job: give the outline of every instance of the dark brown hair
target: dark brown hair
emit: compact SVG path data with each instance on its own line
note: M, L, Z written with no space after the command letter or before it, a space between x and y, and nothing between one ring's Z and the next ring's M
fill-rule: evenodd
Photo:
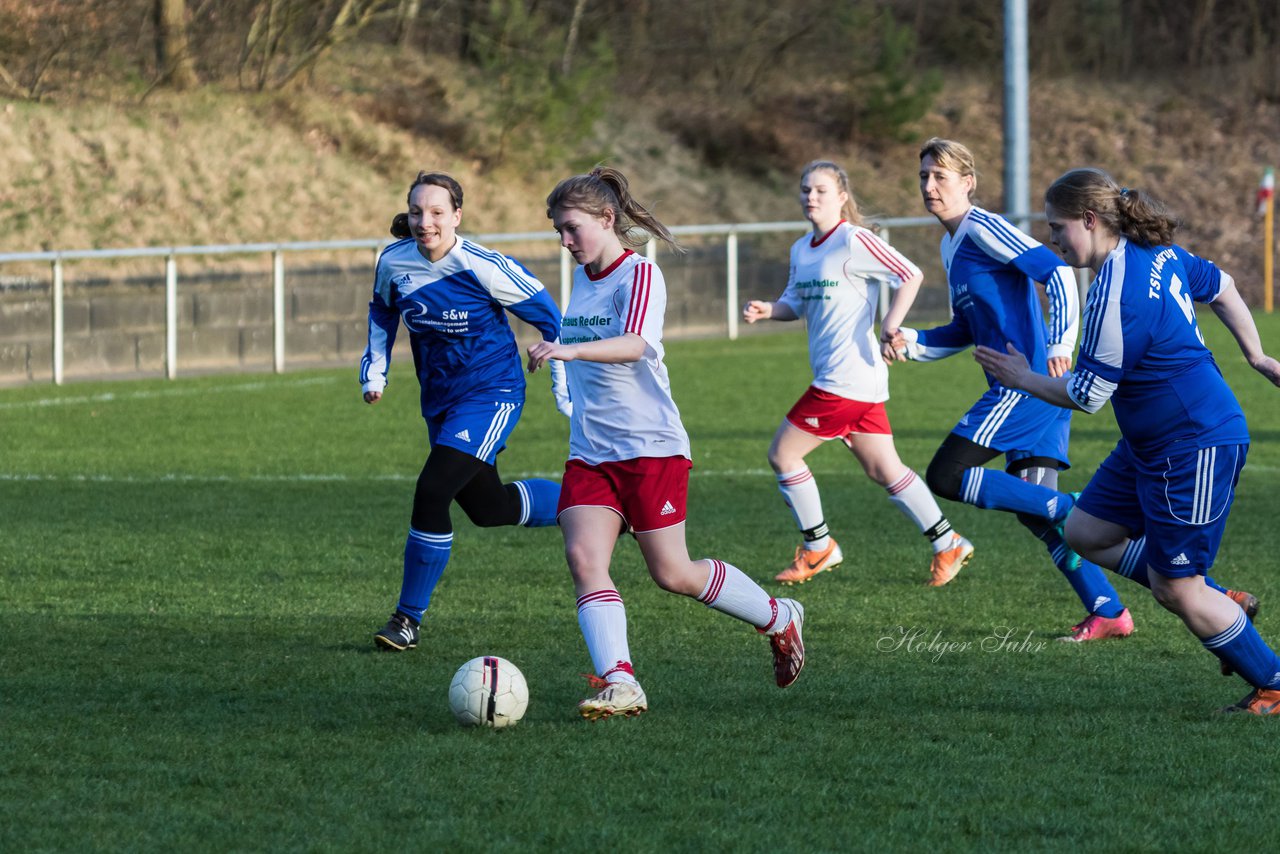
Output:
M452 207L455 211L461 209L463 201L463 191L461 185L450 176L444 173L420 171L410 187L407 196L411 197L413 190L420 185L438 186L446 190L449 194ZM389 229L392 236L398 239L408 238L412 234L409 226L407 213L401 212L394 216Z
M446 190L449 194L453 210L460 210L463 205L463 191L461 185L453 178L447 174L439 172L430 172L420 171L410 187L407 195L411 195L416 187L422 185L437 186Z

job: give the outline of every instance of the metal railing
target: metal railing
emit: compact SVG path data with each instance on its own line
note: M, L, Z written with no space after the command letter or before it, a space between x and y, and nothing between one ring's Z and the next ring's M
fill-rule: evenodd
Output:
M285 272L284 256L288 253L326 252L368 249L376 257L391 239L352 240L224 245L0 253L0 264L47 262L52 266L51 306L52 326L52 382L63 384L64 360L64 266L69 262L98 259L163 258L165 273L165 327L164 368L166 379L178 376L178 284L177 261L179 257L225 255L269 254L272 262L273 371L284 372L286 359ZM800 235L811 227L805 220L771 222L675 226L670 229L675 236L724 236L725 242L726 277L724 282L727 311L725 319L729 339L739 337L739 235L788 232ZM556 235L542 232L476 234L471 238L483 244L556 242ZM889 242L892 229L938 225L934 216L877 219L876 224L882 238ZM562 308L568 304L573 263L569 253L559 252L559 295ZM645 254L652 259L656 253L656 241L649 241ZM881 314L887 309L887 289L881 289Z

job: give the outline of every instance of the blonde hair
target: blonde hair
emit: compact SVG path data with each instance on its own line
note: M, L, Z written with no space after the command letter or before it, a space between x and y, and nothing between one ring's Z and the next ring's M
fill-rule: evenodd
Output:
M1091 167L1070 170L1055 180L1045 192L1045 202L1068 218L1081 219L1086 210L1092 211L1108 229L1137 243L1154 246L1172 244L1174 233L1180 225L1178 218L1160 201L1149 194L1139 190L1121 187L1106 171Z
M630 194L628 179L621 172L610 167L598 166L588 173L574 176L561 180L546 199L547 217L552 219L557 209L576 209L594 217L603 217L607 210L612 210L614 217L613 230L623 244L637 249L648 242L649 236L663 241L678 253L684 251L666 226ZM637 236L636 231L642 232L644 236Z
M964 145L956 141L934 137L926 141L920 149L919 158L922 162L926 156L931 156L936 164L940 167L974 179L974 190L976 190L978 176L974 154Z
M842 207L841 212L843 218L854 225L865 226L857 201L851 191L847 172L840 166L832 161L824 160L813 160L803 168L801 176L802 185L810 174L816 171L825 171L831 173L834 177L840 190L846 195L846 201Z

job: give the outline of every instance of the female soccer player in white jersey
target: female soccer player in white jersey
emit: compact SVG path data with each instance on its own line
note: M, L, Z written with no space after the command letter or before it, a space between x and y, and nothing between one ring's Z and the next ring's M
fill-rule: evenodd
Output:
M938 586L952 579L973 553L972 545L952 529L923 480L901 462L895 447L884 403L888 398L888 373L873 324L882 286L897 289L882 325L896 330L914 301L924 275L916 266L864 226L844 169L830 161L813 161L802 170L799 203L813 231L791 246L789 283L777 301L750 300L743 311L744 321L806 319L813 383L782 420L767 454L784 499L802 534L804 544L796 549L793 563L775 577L784 584L802 583L820 572L832 570L843 561L842 549L828 531L817 484L804 458L830 439L842 439L869 477L887 491L890 499L934 545L929 585Z
M559 504L559 521L577 597L578 619L595 671L593 696L579 703L580 714L589 719L639 714L649 707L632 665L623 600L610 575L611 554L621 533L632 530L652 578L665 590L687 596L748 623L770 636L776 683L785 688L794 682L806 661L802 636L803 608L792 599L774 599L736 567L717 559L690 560L685 538L686 501L690 461L689 441L670 391L662 338L667 293L660 268L628 248L640 231L676 246L670 232L631 196L626 178L611 167L561 180L547 199L547 211L564 246L578 263L559 341L549 339L529 347L530 372L550 360L565 361L572 407L569 451Z
M1085 556L1147 583L1159 604L1176 614L1228 672L1238 672L1255 690L1224 711L1280 714L1280 658L1260 637L1240 599L1202 580L1216 555L1250 443L1244 414L1202 339L1193 303L1207 303L1232 333L1251 367L1280 387L1280 363L1265 354L1252 317L1229 274L1171 242L1178 221L1149 194L1121 187L1101 169L1076 169L1058 178L1045 193L1046 211L1053 241L1070 265L1092 269L1079 362L1075 372L1054 379L1034 371L1012 343L1003 348L979 346L974 353L980 364L1008 387L1020 388L1056 406L1093 413L1110 399L1122 438L1085 488L1066 524L1067 540Z
M924 205L946 229L940 248L947 275L953 320L946 325L926 330L885 328L884 339L908 358L927 361L951 355L975 344L998 345L1011 340L1031 356L1035 369L1059 377L1069 368L1078 326L1078 298L1072 273L1051 251L1000 217L972 204L971 197L977 185L973 154L958 142L933 138L921 148L919 178ZM1129 635L1133 629L1132 617L1101 570L1066 547L1060 528L1075 499L1057 490L1058 471L1067 468L1070 414L988 378L989 389L960 420L937 451L925 474L934 494L980 507L1012 512L1045 545L1055 565L1070 584L1088 613L1062 640L1080 642ZM1047 331L1034 282L1044 283L1049 298L1050 320ZM984 469L985 464L1003 454L1006 471Z
M462 217L463 188L447 174L420 172L409 189L407 213L393 219L392 234L404 238L388 246L378 258L369 317L369 336L360 371L364 402L375 405L383 396L392 349L400 322L408 328L431 450L417 482L405 551L402 587L396 611L374 640L381 649L400 651L417 647L421 620L449 560L453 537L449 506L456 501L476 526L524 525L530 527L554 525L560 486L552 481L534 478L503 485L495 460L518 421L524 404L525 384L521 356L505 314L508 310L553 340L559 334L560 312L539 281L517 262L455 234Z

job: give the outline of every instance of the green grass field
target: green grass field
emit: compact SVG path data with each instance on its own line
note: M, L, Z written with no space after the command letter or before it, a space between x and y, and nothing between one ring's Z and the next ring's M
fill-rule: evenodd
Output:
M404 353L385 401L367 408L350 370L0 390L0 849L11 852L91 850L306 851L466 850L627 851L1061 850L1223 850L1275 837L1280 753L1273 721L1214 713L1246 692L1146 591L1115 578L1138 623L1132 638L1077 647L1052 641L1084 613L1037 543L1009 516L947 504L953 523L978 545L974 561L951 586L926 589L929 546L838 446L810 457L846 565L798 589L807 610L808 667L792 689L773 687L767 642L744 625L652 585L629 539L618 545L614 576L627 602L633 657L652 704L649 715L588 725L574 714L589 666L557 529L476 529L455 512L456 549L414 653L377 654L370 640L395 605L411 495L427 443ZM779 593L770 580L799 542L764 457L772 430L809 380L803 335L790 333L731 341L674 342L668 347L673 389L694 444L688 539L693 556L721 556ZM1280 592L1271 563L1280 451L1280 393L1250 371L1211 315L1204 327L1249 416L1254 443L1215 576L1262 597L1261 632L1280 641ZM939 364L894 366L891 412L902 458L919 471L982 385L980 370L964 355ZM455 668L480 653L507 656L524 670L532 697L526 719L510 731L463 730L452 721L445 694ZM532 379L526 413L500 463L505 477L561 472L568 424L553 411L544 373ZM1077 417L1067 488L1080 488L1117 438L1110 414ZM906 630L951 651L884 649ZM1260 317L1264 339L1280 350L1280 320Z

